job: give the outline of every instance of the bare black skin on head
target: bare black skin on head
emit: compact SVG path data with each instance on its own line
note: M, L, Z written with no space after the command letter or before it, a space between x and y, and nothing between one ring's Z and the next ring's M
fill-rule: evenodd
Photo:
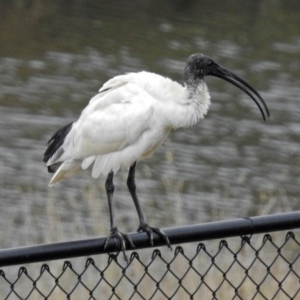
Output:
M270 116L269 110L265 102L258 92L248 83L244 80L232 72L217 64L214 60L209 57L202 54L193 54L188 58L186 66L184 72L184 81L187 86L193 89L195 89L201 81L203 81L205 76L210 76L218 77L224 80L229 82L245 92L249 96L250 96L259 108L261 113L264 120L266 119L266 115ZM265 110L264 112L263 107Z

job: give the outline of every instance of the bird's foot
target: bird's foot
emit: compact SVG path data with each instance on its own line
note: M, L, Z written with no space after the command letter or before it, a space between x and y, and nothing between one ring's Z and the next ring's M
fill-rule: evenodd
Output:
M110 239L115 238L119 241L118 246L119 244L119 249L123 252L124 258L128 265L129 262L126 253L126 240L132 248L136 248L135 247L131 239L128 234L123 233L119 231L117 227L113 227L115 228L111 228L110 234L107 238L104 247L104 249L106 249L109 241Z
M146 223L144 224L140 224L137 230L139 232L146 232L149 238L151 246L153 246L153 232L157 233L165 242L167 244L168 248L172 249L168 236L159 228L150 226Z

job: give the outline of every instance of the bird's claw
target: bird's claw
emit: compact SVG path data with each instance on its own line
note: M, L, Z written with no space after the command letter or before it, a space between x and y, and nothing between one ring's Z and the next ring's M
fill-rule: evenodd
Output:
M172 250L172 249L168 236L159 228L150 226L147 224L140 224L137 230L139 232L146 232L149 238L151 246L153 246L153 232L154 232L159 235L163 239L170 250Z
M110 234L107 238L104 247L104 249L106 249L108 245L110 239L115 238L119 241L118 246L120 247L118 247L123 253L124 258L128 265L129 262L126 253L126 241L128 242L131 247L131 248L135 248L135 247L130 237L127 234L120 232L116 227L111 229Z

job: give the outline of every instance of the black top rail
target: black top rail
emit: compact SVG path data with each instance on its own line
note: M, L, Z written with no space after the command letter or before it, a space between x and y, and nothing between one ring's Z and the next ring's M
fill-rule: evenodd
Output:
M212 222L201 224L163 229L169 238L171 244L178 244L192 242L198 242L206 240L219 239L237 236L241 236L300 228L300 211L286 213L253 217L248 217L224 221ZM8 249L0 250L0 267L46 261L93 255L119 251L120 247L118 240L111 239L107 247L104 251L105 237L90 239L64 242ZM130 236L135 246L134 249L127 244L127 250L132 250L151 247L147 234L144 232L140 233L131 233ZM158 235L154 233L153 238L154 243L153 247L164 246L165 244Z

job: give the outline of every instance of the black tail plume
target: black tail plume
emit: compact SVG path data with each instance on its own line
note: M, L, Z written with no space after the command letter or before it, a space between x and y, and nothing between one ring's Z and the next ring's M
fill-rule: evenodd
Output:
M48 143L48 147L44 154L43 158L43 162L45 162L45 163L56 153L63 143L65 139L65 138L70 131L74 122L71 122L57 131L49 140ZM54 172L54 170L50 165L48 168L49 173L50 172Z

